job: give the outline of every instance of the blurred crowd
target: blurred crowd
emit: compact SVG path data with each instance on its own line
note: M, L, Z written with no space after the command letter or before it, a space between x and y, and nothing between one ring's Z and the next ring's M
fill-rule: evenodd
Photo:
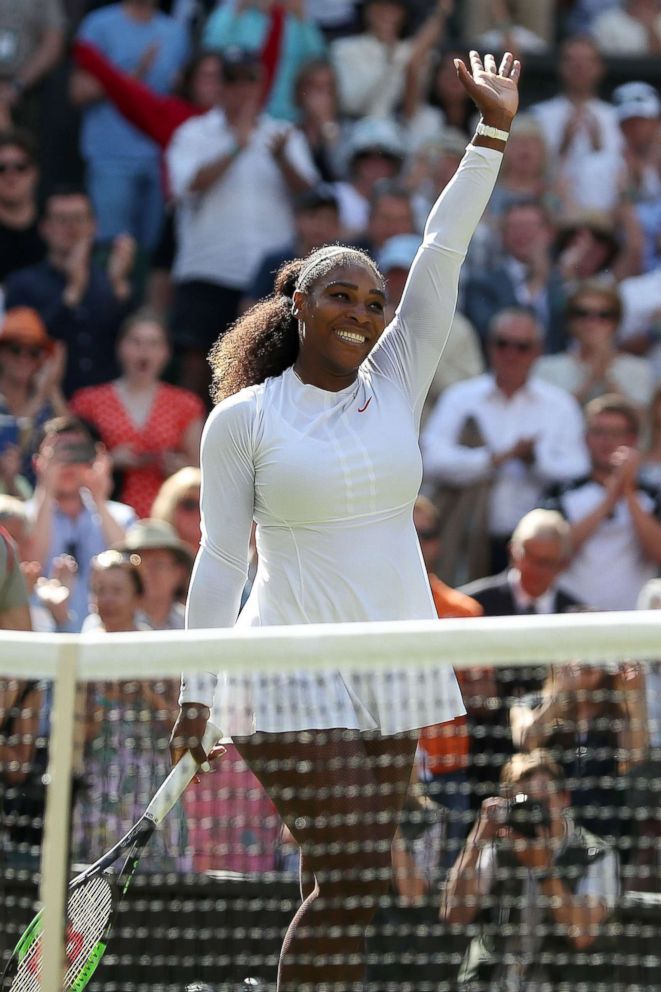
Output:
M0 525L29 594L29 617L9 593L0 603L0 626L48 631L181 629L186 588L200 539L198 443L209 404L208 349L245 309L272 291L278 265L330 242L349 242L370 251L384 272L394 313L418 248L427 211L457 169L477 118L452 64L470 48L515 51L523 60L522 100L495 191L463 266L458 311L427 403L421 442L425 476L415 520L440 617L661 607L661 261L661 0L192 0L0 0ZM472 670L461 678L469 715L451 731L426 732L419 750L418 785L446 814L444 867L461 889L461 872L451 868L476 813L479 835L492 836L480 803L519 777L554 781L576 824L612 849L641 829L622 814L633 794L631 768L657 767L661 714L657 664L624 664L614 670L583 666L561 672ZM177 705L174 687L135 683L119 699L111 686L90 686L83 746L87 781L77 804L77 854L85 860L89 838L131 824L136 789L158 779L157 740L143 731L129 766L106 710L145 708L166 737ZM39 761L49 726L43 686L28 684L3 690L4 737L26 719L38 744L26 755L23 741L1 759L19 785ZM240 821L235 833L257 868L269 866L278 822L261 810L262 840ZM187 838L184 819L172 817L169 838L177 865L195 849L198 869L225 863ZM107 754L117 754L120 808L103 809ZM549 754L512 772L512 756L544 747ZM213 810L213 786L197 794L200 818ZM244 772L235 764L236 781L225 784L239 803ZM490 862L481 884L486 893L496 870ZM414 871L403 886L425 885ZM610 901L615 883L601 880Z

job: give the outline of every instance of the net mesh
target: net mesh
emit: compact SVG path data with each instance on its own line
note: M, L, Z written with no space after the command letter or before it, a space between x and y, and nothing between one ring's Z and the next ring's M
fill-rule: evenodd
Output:
M294 630L234 639L229 635L109 635L79 642L69 866L70 877L105 853L139 818L171 767L168 742L178 711L178 665L201 671L223 666L213 719L238 728L211 770L189 787L146 846L117 915L107 950L87 987L95 992L223 992L236 989L386 992L454 992L458 990L661 990L661 664L656 615L640 614L502 621L477 620L308 632ZM2 860L0 870L0 966L4 964L47 893L39 893L49 746L55 738L50 719L59 642L35 664L27 637L1 655ZM92 890L80 889L68 902L68 984L73 985L110 912L110 886L100 878ZM36 941L11 988L25 992L41 989ZM453 665L467 713L450 719L446 709ZM24 669L35 676L29 689L15 674ZM425 729L417 728L415 713L424 713ZM374 724L378 721L390 730L385 739ZM244 732L251 719L258 732ZM430 711L445 718L432 724Z

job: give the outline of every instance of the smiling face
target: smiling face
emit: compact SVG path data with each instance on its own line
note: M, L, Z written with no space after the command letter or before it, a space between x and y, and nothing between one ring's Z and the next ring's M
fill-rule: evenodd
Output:
M307 291L297 290L293 296L299 322L300 348L295 368L304 382L332 391L338 391L355 381L359 367L377 342L385 327L385 293L383 283L369 266L358 263L338 266L314 282Z

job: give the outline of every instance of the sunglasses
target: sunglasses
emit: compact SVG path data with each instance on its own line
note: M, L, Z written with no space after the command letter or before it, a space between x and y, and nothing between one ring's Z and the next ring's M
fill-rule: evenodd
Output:
M178 508L187 512L194 512L200 510L200 505L199 500L191 497L181 499L177 504L177 508Z
M22 161L14 161L0 162L0 176L11 172L18 174L24 174L30 170L32 166L28 160L24 160Z
M570 316L577 319L587 319L589 318L603 320L612 320L617 319L617 312L611 309L592 309L578 306L570 309Z
M15 356L26 355L33 359L37 359L41 357L43 352L41 348L37 346L28 346L12 342L5 345L4 346L9 353Z
M496 337L492 339L492 345L499 350L514 350L521 354L530 353L535 347L535 342L517 341L502 337Z

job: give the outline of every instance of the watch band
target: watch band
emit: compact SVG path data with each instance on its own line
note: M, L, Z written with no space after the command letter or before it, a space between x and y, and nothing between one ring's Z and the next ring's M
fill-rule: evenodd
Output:
M481 122L477 126L476 133L481 136L499 140L506 142L509 137L509 132L487 125Z

